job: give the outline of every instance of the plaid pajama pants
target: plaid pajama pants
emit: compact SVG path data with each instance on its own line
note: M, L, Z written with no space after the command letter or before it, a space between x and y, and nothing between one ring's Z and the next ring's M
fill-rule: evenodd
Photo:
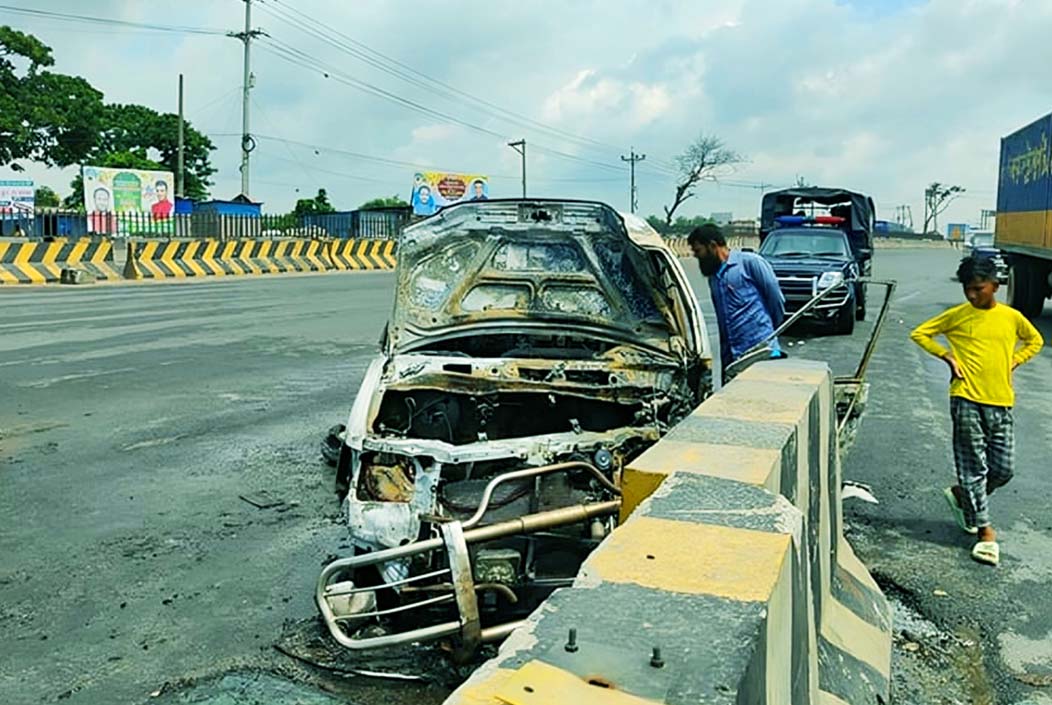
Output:
M958 482L967 501L962 505L967 525L980 527L990 526L987 496L1008 482L1013 476L1014 460L1014 422L1011 408L980 404L963 398L951 397L951 415L953 423L953 446Z

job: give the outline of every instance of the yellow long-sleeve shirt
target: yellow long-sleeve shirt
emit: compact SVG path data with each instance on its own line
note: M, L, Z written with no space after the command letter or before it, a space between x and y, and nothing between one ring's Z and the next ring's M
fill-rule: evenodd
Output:
M1043 347L1043 339L1031 323L1015 309L1003 304L995 304L991 309L979 309L967 302L950 309L917 327L911 334L911 339L932 355L942 357L951 351L963 375L963 379L953 379L950 386L950 395L983 404L1006 407L1014 406L1014 392L1012 384L1012 369L1035 356ZM950 345L949 351L934 339L938 335L944 336Z

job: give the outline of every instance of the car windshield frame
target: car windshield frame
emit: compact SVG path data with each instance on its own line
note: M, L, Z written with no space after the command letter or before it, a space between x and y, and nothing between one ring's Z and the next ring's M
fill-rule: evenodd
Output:
M771 231L759 249L759 254L766 257L835 257L841 259L851 259L850 245L845 234L837 229L797 227L799 228L781 228ZM828 241L828 246L823 245L819 248L819 239ZM804 243L810 240L810 246L794 245L794 243ZM835 253L833 246L835 242Z

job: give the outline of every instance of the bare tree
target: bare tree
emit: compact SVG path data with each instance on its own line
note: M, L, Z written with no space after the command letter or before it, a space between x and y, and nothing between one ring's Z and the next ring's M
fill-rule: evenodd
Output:
M695 195L694 190L701 180L714 180L725 169L743 161L743 157L738 153L728 148L721 139L715 136L702 134L681 154L674 158L678 173L673 202L664 208L666 226L671 226L676 210L687 200Z
M925 211L923 232L925 233L938 230L937 217L949 206L951 202L964 193L966 189L958 185L945 185L938 182L933 182L925 189L924 198Z

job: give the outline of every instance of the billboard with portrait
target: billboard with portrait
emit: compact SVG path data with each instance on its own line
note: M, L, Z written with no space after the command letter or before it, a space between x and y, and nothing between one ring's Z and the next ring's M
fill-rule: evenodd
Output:
M34 211L35 197L34 182L29 180L0 180L0 214L11 214L25 216L32 216Z
M410 199L414 215L426 216L434 214L439 208L456 203L489 199L488 177L480 174L465 174L442 172L416 172Z
M85 208L88 215L88 230L95 233L118 233L119 224L132 225L165 225L174 211L174 181L172 172L119 168L84 166L82 170ZM136 214L133 218L119 217L123 214Z

